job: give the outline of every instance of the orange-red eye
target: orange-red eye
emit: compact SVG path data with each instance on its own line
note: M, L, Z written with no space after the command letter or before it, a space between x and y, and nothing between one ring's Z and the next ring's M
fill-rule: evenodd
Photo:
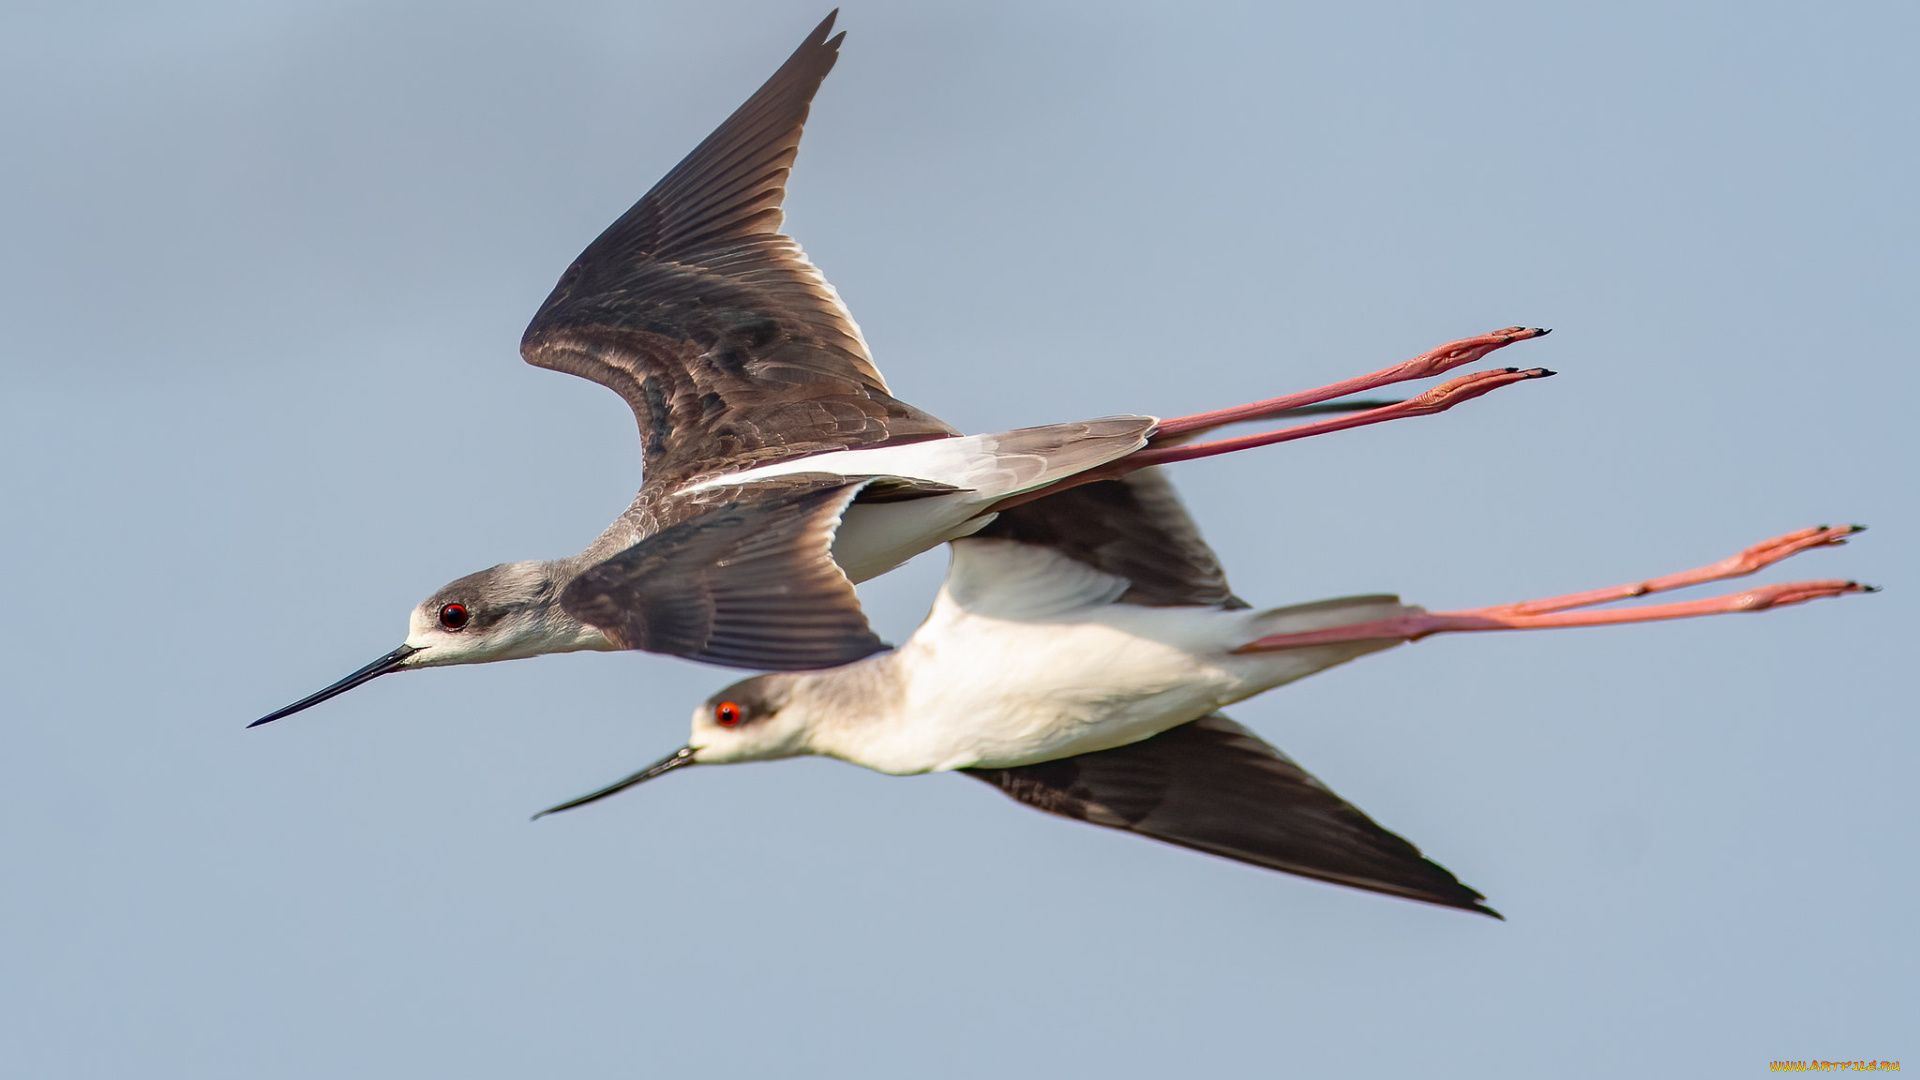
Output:
M456 603L448 603L441 608L439 614L439 620L444 627L449 630L458 630L465 626L470 618L466 606Z
M724 727L732 727L738 725L743 717L739 705L730 701L726 701L717 705L715 709L715 722Z

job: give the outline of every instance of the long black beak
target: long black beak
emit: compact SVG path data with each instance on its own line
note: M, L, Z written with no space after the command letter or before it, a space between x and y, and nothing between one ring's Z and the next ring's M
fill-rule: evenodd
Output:
M535 814L531 820L537 820L541 817L587 804L601 799L680 767L696 764L694 747L687 746L680 749L646 768L611 785Z
M329 686L298 701L249 724L250 729L304 710L382 675L399 669L404 661L415 652L422 651L419 647L403 645Z

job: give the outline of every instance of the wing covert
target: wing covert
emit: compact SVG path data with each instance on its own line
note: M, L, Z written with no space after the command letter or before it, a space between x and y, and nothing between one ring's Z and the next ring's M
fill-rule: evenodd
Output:
M866 482L861 480L798 477L741 494L734 501L657 532L576 577L563 591L560 604L567 613L602 630L619 646L729 666L776 670L797 670L841 666L887 648L872 632L850 581L832 558L831 545L843 513Z

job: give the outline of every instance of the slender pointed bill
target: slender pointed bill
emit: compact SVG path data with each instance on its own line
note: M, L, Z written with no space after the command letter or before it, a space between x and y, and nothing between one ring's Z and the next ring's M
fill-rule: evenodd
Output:
M304 710L382 675L399 669L407 658L422 649L412 646L402 645L387 654L323 689L249 724L249 728L259 726Z
M552 807L533 815L532 820L594 802L665 773L684 766L697 764L695 758L696 748L685 746L646 768L602 789Z

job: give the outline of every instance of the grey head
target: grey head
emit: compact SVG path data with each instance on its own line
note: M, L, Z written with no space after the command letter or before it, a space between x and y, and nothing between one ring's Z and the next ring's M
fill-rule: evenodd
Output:
M601 632L565 612L558 601L563 587L577 572L573 560L508 562L458 579L437 590L413 609L405 642L392 651L321 690L248 725L257 726L292 715L384 674L427 667L480 663L586 649L610 650L618 647Z

